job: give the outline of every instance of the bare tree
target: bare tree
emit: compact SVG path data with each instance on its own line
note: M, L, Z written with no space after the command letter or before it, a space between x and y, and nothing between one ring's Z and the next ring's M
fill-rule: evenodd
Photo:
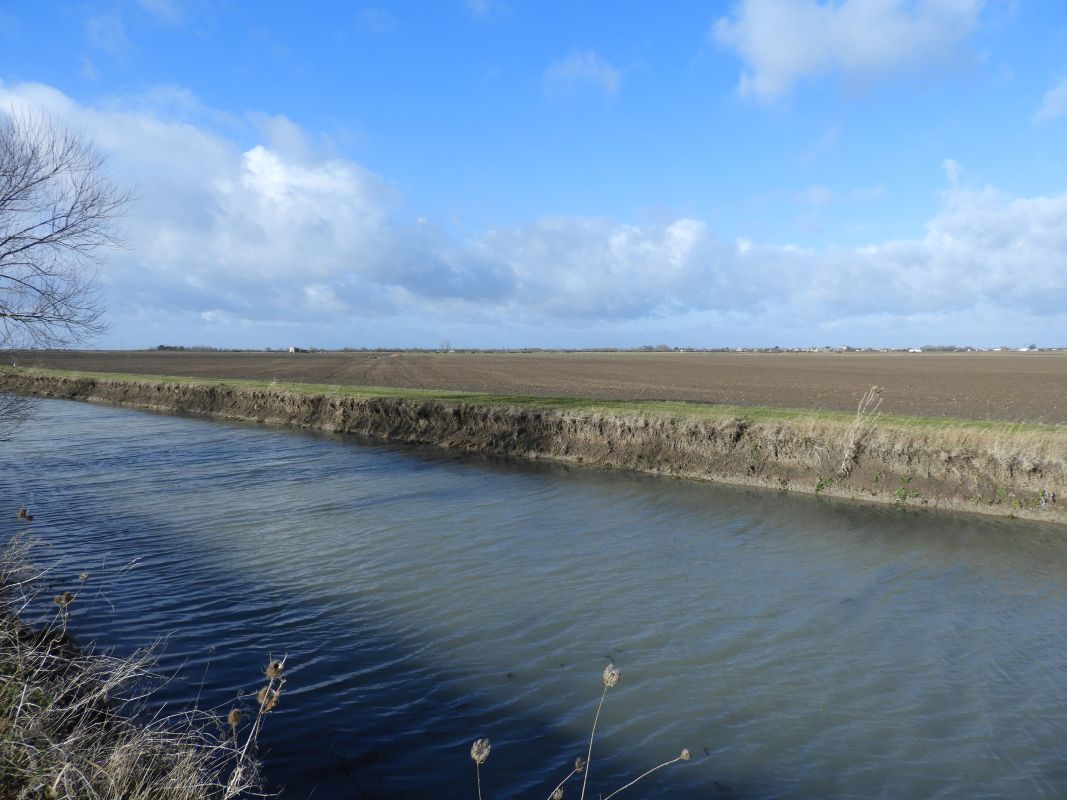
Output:
M119 244L113 224L128 199L103 173L103 157L82 138L38 116L7 116L0 118L0 348L65 346L102 332L101 306L95 282L99 248Z
M96 279L100 248L119 244L113 224L130 196L110 181L103 171L103 157L83 138L36 115L6 115L0 112L0 351L30 347L58 347L76 343L103 331L102 310ZM10 399L0 400L0 429L18 413Z

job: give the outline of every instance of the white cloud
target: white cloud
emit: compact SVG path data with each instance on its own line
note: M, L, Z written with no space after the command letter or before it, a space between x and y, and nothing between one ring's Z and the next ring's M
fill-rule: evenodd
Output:
M944 159L941 163L941 168L945 175L949 183L953 186L957 186L963 170L961 166L955 159Z
M583 86L590 86L608 94L614 94L619 91L621 83L621 72L603 59L593 50L573 52L552 62L545 71L544 78L546 89L554 93L564 93L573 91Z
M1065 78L1044 94L1041 105L1034 117L1035 123L1043 123L1059 117L1067 115L1067 78Z
M996 190L950 183L938 212L916 238L871 242L860 248L815 248L718 237L703 220L680 218L639 226L605 218L548 217L460 239L428 221L400 222L401 195L388 182L354 162L297 145L309 137L285 118L260 117L240 135L262 140L245 148L203 125L162 115L142 101L106 108L84 106L46 85L0 85L0 108L39 109L96 141L119 180L136 185L138 196L125 221L129 248L111 254L102 275L112 318L140 331L165 318L196 326L225 325L225 330L362 326L380 335L421 330L435 343L443 330L522 327L534 333L599 324L606 331L711 316L734 332L809 331L877 318L885 331L908 321L976 318L992 309L1004 318L1055 320L1067 306L1067 196L1012 198ZM193 327L187 335L210 342L211 327ZM950 180L960 167L946 160Z
M711 32L717 42L736 51L748 68L741 75L738 88L742 96L751 96L763 102L773 101L789 92L799 81L829 73L866 78L889 75L951 58L976 25L985 0L837 0L832 2L817 0L740 0L731 16L718 19Z
M302 162L306 162L316 158L316 146L304 130L283 115L272 115L253 112L246 115L247 119L252 122L267 147L282 154L287 158Z

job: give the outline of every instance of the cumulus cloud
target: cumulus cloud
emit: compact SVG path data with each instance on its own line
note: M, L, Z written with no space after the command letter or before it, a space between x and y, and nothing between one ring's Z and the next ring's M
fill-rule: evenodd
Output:
M1067 115L1067 78L1065 78L1044 94L1042 103L1034 117L1035 123L1041 123L1049 121L1055 118Z
M844 0L833 2L818 0L740 0L730 16L720 18L712 27L712 36L719 44L735 51L747 66L738 83L739 94L767 103L788 93L801 80L831 73L870 78L894 73L945 60L955 54L976 25L984 0Z
M621 72L592 50L573 52L552 62L545 71L544 78L546 89L552 93L564 93L573 91L584 86L592 87L608 94L614 94L619 91L621 84Z
M403 222L404 197L386 180L354 162L304 146L309 137L285 118L252 116L239 138L260 140L244 147L217 129L162 113L143 101L103 108L84 106L46 85L0 85L0 109L37 109L92 137L121 181L136 185L138 197L126 220L128 249L112 254L103 273L112 319L136 320L138 329L165 315L196 327L196 341L211 341L211 326L342 327L357 319L380 331L446 324L449 331L489 323L535 331L571 327L649 325L708 315L727 320L732 331L815 330L857 319L895 320L964 318L992 309L1024 319L1058 319L1067 304L1067 272L1061 265L1067 246L1067 196L1015 198L991 188L958 183L959 166L946 160L947 185L940 209L916 238L875 242L860 248L801 248L787 244L719 238L705 221L686 217L639 226L607 218L549 217L460 237L427 221ZM833 196L821 187L811 187L808 199L817 203Z

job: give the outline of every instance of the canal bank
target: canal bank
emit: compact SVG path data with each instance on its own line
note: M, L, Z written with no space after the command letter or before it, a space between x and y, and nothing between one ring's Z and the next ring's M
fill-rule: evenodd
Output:
M429 444L465 452L548 460L665 476L861 500L910 507L946 509L1061 521L1067 506L1059 501L1067 482L1067 432L1060 426L879 415L875 403L862 404L855 414L662 402L631 402L519 397L454 392L102 374L7 368L0 372L0 389L19 395L95 401L130 407L360 435L393 442Z

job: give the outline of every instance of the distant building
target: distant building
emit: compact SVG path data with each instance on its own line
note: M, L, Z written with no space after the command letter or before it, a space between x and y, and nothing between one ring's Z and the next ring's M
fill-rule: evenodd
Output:
M907 351L910 353L922 353L924 349L920 348L911 348Z

